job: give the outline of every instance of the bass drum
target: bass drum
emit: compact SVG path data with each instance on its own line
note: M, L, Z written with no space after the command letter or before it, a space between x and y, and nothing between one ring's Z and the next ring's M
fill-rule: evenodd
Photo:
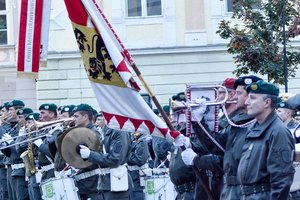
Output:
M146 176L144 181L145 185L145 194L146 200L165 200L176 199L177 192L176 194L175 188L168 175L162 175L160 176L154 175L152 176Z
M42 195L42 199L47 200L79 200L78 189L75 184L74 180L72 178L66 177L63 178L59 177L60 178L52 178L46 181L42 182L40 187Z

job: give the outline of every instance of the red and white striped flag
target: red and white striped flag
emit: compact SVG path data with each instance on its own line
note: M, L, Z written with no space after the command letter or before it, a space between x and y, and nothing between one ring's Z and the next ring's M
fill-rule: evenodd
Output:
M89 80L107 124L110 128L119 129L130 132L138 131L145 134L149 133L156 136L165 137L169 131L166 124L157 116L154 113L138 92L139 88L133 78L123 51L113 34L111 29L107 24L95 1L83 0L65 0L65 2L72 24L77 42Z
M51 7L49 4L50 0L46 0L44 6L44 0L22 0L21 5L20 24L19 37L18 58L18 62L17 66L18 76L22 76L36 78L38 74L40 62L40 54L43 53L43 57L44 63L47 57L48 39L49 31L50 11ZM43 26L43 31L41 30Z

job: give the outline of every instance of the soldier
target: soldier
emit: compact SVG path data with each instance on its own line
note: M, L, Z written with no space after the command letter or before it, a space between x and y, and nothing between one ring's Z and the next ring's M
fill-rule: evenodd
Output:
M293 116L297 124L299 124L300 122L300 111L296 110L295 111L294 116Z
M46 181L46 180L54 177L54 169L53 158L50 152L47 140L45 137L45 139L39 138L33 142L37 148L38 154L38 165L40 166L42 175L41 180L36 180L37 183L40 183L40 181ZM42 104L39 108L40 113L39 120L42 122L46 122L55 121L57 118L57 107L55 104L49 103L44 103L46 104ZM37 133L40 135L45 135L47 134L49 130L44 130Z
M98 186L99 176L99 172L98 165L94 164L92 166L82 169L74 176L74 178L77 184L78 190L79 188L80 197L84 200L90 199L93 200L97 200L101 199L101 195L98 193L97 184ZM85 127L90 129L95 132L100 141L101 141L101 136L93 122L93 111L92 107L86 104L81 104L79 105L74 107L73 111L74 113L73 117L74 117L76 127Z
M129 157L131 150L131 141L129 133L117 130L110 129L105 125L102 130L104 136L103 145L103 150L100 150L100 152L91 151L88 147L81 145L80 154L83 159L88 159L88 161L99 165L100 169L100 181L99 190L103 200L110 200L117 199L122 200L129 199L129 191L132 187L132 181L130 176L125 165ZM76 113L73 115L76 117Z
M229 115L229 117L237 126L233 126L228 123L224 126L222 130L214 135L215 138L225 149L224 157L220 151L208 138L204 137L203 138L204 134L198 135L203 145L205 145L207 149L209 149L211 153L206 155L197 154L192 151L188 149L182 154L184 162L189 165L193 164L199 168L209 169L215 172L222 172L223 174L224 185L222 191L220 199L239 199L241 195L239 182L237 178L237 170L241 154L245 136L247 131L247 127L239 126L251 121L254 118L247 116L247 108L245 104L245 100L247 99L248 95L247 96L246 86L261 79L255 76L242 76L237 79L234 84L234 89L236 90L235 95L231 100L236 102L236 110Z
M0 154L0 199L3 200L8 200L8 194L7 183L7 179L6 177L7 171L5 167L4 160L4 155L1 151ZM1 117L0 134L0 138L9 130L10 126L8 122L7 121L9 115L8 114L8 106L9 102L4 102L0 107L1 113Z
M26 150L26 146L22 148L16 148L15 142L16 143L20 141L18 139L14 141L13 137L17 137L19 135L19 131L21 127L25 126L25 121L24 117L18 117L18 114L23 116L22 112L28 114L33 111L28 108L21 109L26 105L20 100L12 100L8 105L9 112L11 119L15 124L15 128L10 129L10 134L5 133L1 140L6 141L7 145L14 145L5 149L5 152L3 151L6 156L9 157L10 163L11 164L7 169L7 176L9 191L9 198L18 200L25 199L29 199L27 188L27 183L25 180L25 171L23 161L20 157L21 153Z
M273 84L263 81L258 81L257 83L253 83L246 88L249 95L246 101L248 115L254 117L256 121L249 129L247 133L240 162L238 169L238 176L241 184L241 188L243 199L257 199L261 200L268 199L288 199L290 187L293 181L294 171L293 162L294 142L292 137L287 128L278 117L275 111L279 91L278 87Z
M145 137L143 137L141 133L137 132L136 132L134 133L133 134L133 138L132 149L129 157L127 162L130 175L132 178L134 187L132 188L131 192L130 199L136 200L140 200L144 199L144 195L143 191L144 187L142 185L141 187L140 178L140 171L145 169L148 168L147 159L148 161L149 155L149 154L147 142Z
M293 119L294 113L295 112L289 105L286 101L281 101L277 106L277 114L279 117L291 132L293 132L297 125L296 121Z

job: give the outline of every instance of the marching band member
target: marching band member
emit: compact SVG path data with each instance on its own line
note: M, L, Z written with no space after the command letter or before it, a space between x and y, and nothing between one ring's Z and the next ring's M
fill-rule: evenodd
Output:
M37 148L38 154L38 163L41 168L41 171L42 175L41 180L37 180L37 182L43 181L47 181L46 180L54 177L54 169L53 158L50 152L47 140L46 138L42 139L41 137L33 142ZM46 122L55 121L57 118L57 106L54 104L50 103L47 103L40 105L39 110L40 114L39 118L40 122ZM38 131L38 134L46 134L48 130L43 130L45 131Z
M125 165L129 157L131 150L131 143L130 134L126 132L111 129L106 126L104 126L102 130L104 136L103 143L103 150L100 150L100 152L91 151L88 147L81 145L80 154L83 159L88 159L88 161L96 164L100 166L100 183L99 187L101 199L106 200L112 200L116 199L123 200L129 199L129 191L132 187L132 181L130 176ZM76 117L76 113L73 115Z
M128 166L129 173L132 178L133 182L133 187L131 191L130 199L135 200L142 200L144 199L143 186L141 186L140 178L140 174L139 172L144 169L149 168L147 162L147 161L149 157L148 145L145 137L143 137L141 133L137 132L135 132L131 135L133 136L132 149L127 162Z
M98 191L99 172L98 165L94 164L91 166L80 170L79 173L74 176L74 178L77 184L78 190L79 188L80 197L84 200L88 199L95 200L101 199L101 196ZM93 110L91 106L87 104L81 104L79 105L74 107L73 112L74 112L73 116L75 121L75 126L78 127L85 127L90 129L95 132L100 141L101 141L101 136L96 127L93 123ZM88 157L83 156L84 160ZM80 144L81 148L82 150L83 145L81 145ZM87 150L88 148L84 146ZM80 149L80 153L82 154L81 151Z
M33 167L36 169L34 173L27 174L28 178L28 191L30 200L42 200L42 196L41 194L39 180L41 179L36 177L40 174L37 174L38 166L37 167L38 161L38 151L36 146L31 146L32 150L32 154L34 163L34 166L27 166L29 169L26 170L31 170L30 168ZM26 130L28 131L32 131L30 128L35 126L35 122L38 121L39 121L39 113L32 113L28 115L27 115L25 119L26 121ZM24 140L30 139L28 138L30 137L27 132L25 137L24 135ZM31 135L35 135L37 134L33 134ZM38 178L38 183L37 181Z
M8 198L7 178L7 171L5 167L4 158L5 157L3 153L1 151L0 154L0 199L7 200ZM8 116L9 118L8 111L8 106L9 102L4 102L0 107L1 117L0 134L0 138L10 129L10 125L8 122Z
M175 146L174 150L171 153L169 160L170 160L169 167L169 172L170 178L175 187L175 189L177 193L176 200L187 200L194 199L195 188L196 180L196 176L193 170L190 166L185 165L182 160L181 155L182 149L179 147ZM185 135L186 131L186 121L185 110L180 110L178 111L173 113L173 120L177 122L176 123L175 129L181 132L181 134ZM184 93L182 92L181 92L176 95L172 96L172 100L175 101L186 101L186 97Z
M237 170L241 156L242 150L244 143L246 133L248 129L240 127L236 127L229 124L227 127L214 135L215 139L220 143L225 150L224 154L209 140L205 134L197 134L201 142L201 144L206 146L206 148L212 153L204 155L202 154L197 155L193 150L189 148L185 150L182 154L183 161L188 165L193 165L200 169L202 168L224 173L223 177L224 181L224 185L222 191L220 199L240 199L241 194L240 183L237 177ZM237 79L234 84L234 87L236 91L236 95L233 97L236 102L236 113L231 119L235 124L240 125L250 122L253 118L249 117L247 114L247 108L245 102L248 96L246 89L246 86L261 79L255 76L242 76ZM203 115L203 108L199 108L199 112L197 112L200 116Z
M7 183L9 199L22 199L23 194L20 192L24 192L22 186L21 182L20 184L20 189L17 188L15 184L18 182L18 178L19 169L20 169L24 168L24 164L22 167L22 161L19 157L16 151L15 147L10 147L3 150L2 151L6 157L4 158L7 169ZM2 140L5 141L5 145L9 145L13 143L15 141L11 138L17 136L19 132L19 127L17 119L17 111L25 106L24 102L20 100L12 100L8 105L8 109L9 119L7 120L10 124L10 128L7 133L3 135ZM25 198L29 196L24 195ZM24 174L23 177L24 179Z

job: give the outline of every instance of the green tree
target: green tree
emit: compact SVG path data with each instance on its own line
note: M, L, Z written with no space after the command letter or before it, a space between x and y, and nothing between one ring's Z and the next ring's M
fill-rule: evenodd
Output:
M269 81L273 81L275 83L284 84L284 55L281 47L283 46L284 42L283 24L285 24L285 33L286 43L288 46L286 53L287 73L287 77L295 77L297 66L300 62L300 51L291 47L291 39L300 35L300 16L299 12L300 4L300 0L267 0L264 4L259 0L233 0L233 13L232 18L240 20L241 23L237 23L233 24L229 21L222 20L219 25L219 30L216 32L224 39L230 39L227 52L234 55L234 62L237 66L233 73L238 76L252 72L268 76Z

